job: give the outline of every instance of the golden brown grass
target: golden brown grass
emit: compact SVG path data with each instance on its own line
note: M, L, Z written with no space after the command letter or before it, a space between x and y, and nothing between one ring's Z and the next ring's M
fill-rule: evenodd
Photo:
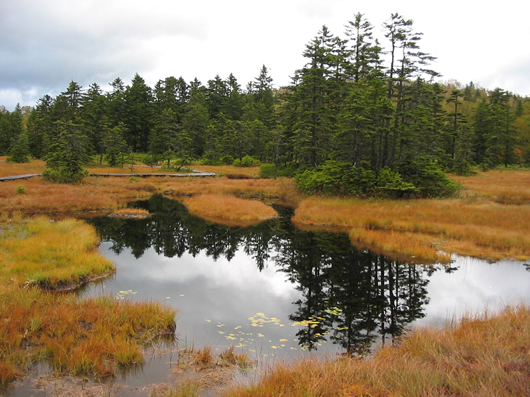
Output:
M410 200L404 201L327 198L309 197L301 202L293 219L295 223L319 225L335 225L353 229L351 235L353 240L371 244L390 244L385 248L391 251L398 250L419 256L426 255L415 248L431 248L428 258L439 249L450 252L495 260L503 258L525 259L530 258L530 220L530 205L513 206L500 204L484 198L472 198L437 200ZM393 243L387 243L392 236L398 240ZM406 237L394 232L407 233ZM443 254L437 259L444 260ZM379 236L374 231L382 231Z
M23 180L18 180L0 183L0 214L20 211L27 214L42 213L66 213L86 211L110 211L120 207L127 201L149 198L152 194L158 192L173 196L182 196L202 194L227 194L242 198L255 198L273 200L294 204L298 199L298 193L293 179L281 178L276 180L256 179L229 179L225 177L205 178L194 177L186 178L159 177L153 178L89 177L80 185L63 185L43 182L39 177ZM31 173L30 169L39 174L44 168L44 163L36 160L28 164L1 164L2 175L8 176ZM104 167L89 167L90 172L105 173L130 173L128 169ZM215 167L205 167L209 170L219 173L230 170L235 173L241 169L230 166L224 166L219 169ZM144 173L160 171L147 166L136 166L135 171ZM17 193L18 186L25 188L25 194ZM240 167L247 172L251 172L246 167Z
M30 174L38 174L42 173L45 167L45 162L41 160L33 160L29 163L7 163L6 160L8 156L0 156L0 177L21 175Z
M82 185L68 185L47 183L38 178L0 183L0 213L19 211L29 214L40 213L67 213L87 211L107 211L115 209L122 205L127 201L149 198L153 193L157 192L156 179L132 181L127 178L114 178L92 177L86 179ZM17 193L17 186L23 186L26 190L24 194Z
M215 178L183 178L167 180L160 187L161 191L168 195L177 197L182 196L205 194L225 194L247 199L256 198L289 203L294 205L299 199L299 194L295 184L291 178L265 179L228 179L225 177L217 177Z
M114 270L112 263L97 252L98 239L94 229L83 222L69 219L53 223L43 217L21 223L5 223L1 226L0 253L0 334L0 384L5 384L26 370L31 362L38 360L48 361L57 372L66 371L74 374L113 375L117 366L125 366L143 362L142 344L151 341L159 334L174 331L174 310L155 302L135 303L115 299L107 296L78 301L74 295L56 294L45 290L68 288L83 282L108 274Z
M194 165L190 168L201 171L208 172L213 172L217 174L228 175L243 175L249 177L259 178L260 174L260 167L236 167L229 165L214 166L198 165Z
M306 359L292 365L277 365L254 386L229 389L223 395L230 396L382 396L529 396L530 391L530 311L527 307L508 308L499 314L464 319L441 330L419 329L406 336L398 348L389 347L380 349L371 360L344 358L321 361Z
M508 204L530 204L530 172L522 170L493 170L486 172L479 172L475 175L471 177L453 176L451 178L462 184L467 190L467 194L471 196L482 196L497 202Z
M223 221L235 221L246 225L277 217L278 215L274 209L260 201L243 199L227 195L217 194L203 194L197 196L187 197L183 198L183 202L186 206L191 214L210 219L215 219L223 223Z

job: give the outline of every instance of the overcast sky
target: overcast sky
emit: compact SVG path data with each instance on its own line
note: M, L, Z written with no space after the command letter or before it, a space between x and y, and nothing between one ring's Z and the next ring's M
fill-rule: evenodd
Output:
M45 94L56 95L65 89L72 80L86 87L94 81L107 91L110 83L118 76L128 84L136 72L151 86L168 76L182 77L188 82L196 77L204 84L218 74L224 79L232 72L242 87L258 76L261 66L266 65L276 86L288 85L295 70L304 66L303 52L306 44L314 38L324 24L335 35L344 37L344 26L359 11L375 26L374 33L386 47L381 25L395 12L414 21L414 30L424 34L420 44L421 49L438 58L432 68L443 75L442 81L455 79L463 83L473 82L488 89L499 87L530 97L530 24L528 20L530 5L521 0L506 0L489 4L478 0L447 0L435 3L413 0L392 1L318 0L270 0L263 2L248 0L142 0L0 0L0 104L11 110L17 104L32 105Z

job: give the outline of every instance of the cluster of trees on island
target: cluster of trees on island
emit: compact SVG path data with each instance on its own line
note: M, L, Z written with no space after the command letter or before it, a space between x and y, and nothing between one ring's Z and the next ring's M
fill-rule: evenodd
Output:
M193 160L208 164L234 163L240 165L263 163L263 175L296 175L299 186L305 192L343 194L404 193L428 195L450 194L456 189L443 172L466 174L474 167L488 168L530 163L530 100L498 88L491 92L471 84L435 82L440 76L429 65L435 58L419 49L422 34L414 31L412 22L395 13L383 24L384 44L374 38L373 25L360 13L346 24L344 38L334 35L324 26L307 45L302 55L308 60L303 67L295 71L290 85L276 89L265 65L257 77L243 89L233 74L224 79L218 75L204 84L197 80L186 82L183 78L167 77L150 88L138 73L128 85L119 78L110 83L111 89L105 92L96 82L85 89L73 80L64 92L54 98L45 94L34 108L0 112L0 154L10 155L11 161L27 161L29 156L46 159L50 176L60 179L61 173L76 181L75 175L82 177L83 164L89 160L106 161L111 165L123 165L133 153L143 153L147 163L179 161L181 165Z

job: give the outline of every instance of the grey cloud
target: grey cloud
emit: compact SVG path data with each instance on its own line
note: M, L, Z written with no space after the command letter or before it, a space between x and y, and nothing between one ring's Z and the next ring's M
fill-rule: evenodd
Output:
M72 79L86 84L103 77L114 78L123 74L127 75L152 68L156 63L157 53L149 47L149 41L159 37L184 36L202 40L205 36L205 30L199 27L204 24L197 18L175 12L165 12L159 8L160 2L150 2L148 8L138 9L132 2L127 2L121 7L110 1L93 1L85 3L43 0L36 2L22 0L15 2L3 2L0 6L0 61L0 89L16 88L22 90L26 90L32 87L65 84Z

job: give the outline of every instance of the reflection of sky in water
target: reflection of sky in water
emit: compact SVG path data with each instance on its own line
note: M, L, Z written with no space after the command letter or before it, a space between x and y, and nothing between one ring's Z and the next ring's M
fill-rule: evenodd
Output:
M276 271L277 267L271 262L260 273L253 259L239 250L231 261L223 257L215 261L201 252L195 257L186 253L181 257L168 258L158 254L151 248L140 258L136 260L126 248L119 256L110 250L111 243L102 243L101 248L104 255L115 262L118 269L115 277L93 287L90 292L104 292L117 294L121 291L133 290L136 294L121 294L129 299L166 301L178 310L177 333L181 344L199 347L206 345L222 350L232 344L248 350L275 356L290 356L300 351L295 334L298 328L287 317L296 311L295 301L302 296L287 278L285 273ZM423 307L426 317L416 321L415 325L442 325L447 319L467 313L473 314L482 312L486 308L493 311L508 304L523 302L530 303L530 274L521 263L506 261L494 264L467 258L457 258L453 266L459 269L451 273L440 270L433 273L426 288L430 302ZM320 352L334 352L341 348L328 343L318 348ZM258 320L264 316L269 319L260 328Z
M425 306L425 318L416 321L415 325L423 325L427 324L440 325L454 317L459 318L463 315L473 315L482 313L486 310L493 312L508 305L514 305L524 302L530 305L530 274L520 262L510 261L502 261L492 264L477 259L456 257L452 266L459 269L451 274L443 271L437 271L429 278L430 282L427 287L430 303Z
M118 269L115 277L95 286L93 291L117 294L121 291L133 290L136 294L120 294L130 299L136 300L150 299L167 302L178 310L177 319L177 334L181 343L198 347L206 345L222 350L231 345L243 347L251 351L256 350L263 354L277 355L280 350L282 356L299 349L295 334L298 328L291 325L288 316L297 309L292 303L300 298L300 294L287 279L284 273L276 271L274 264L269 264L260 273L254 261L240 250L230 262L223 256L216 261L202 253L194 257L187 253L179 257L169 258L156 254L153 249L148 249L141 258L136 259L125 249L119 256L109 250L110 243L102 243L101 248L102 253L116 264Z

